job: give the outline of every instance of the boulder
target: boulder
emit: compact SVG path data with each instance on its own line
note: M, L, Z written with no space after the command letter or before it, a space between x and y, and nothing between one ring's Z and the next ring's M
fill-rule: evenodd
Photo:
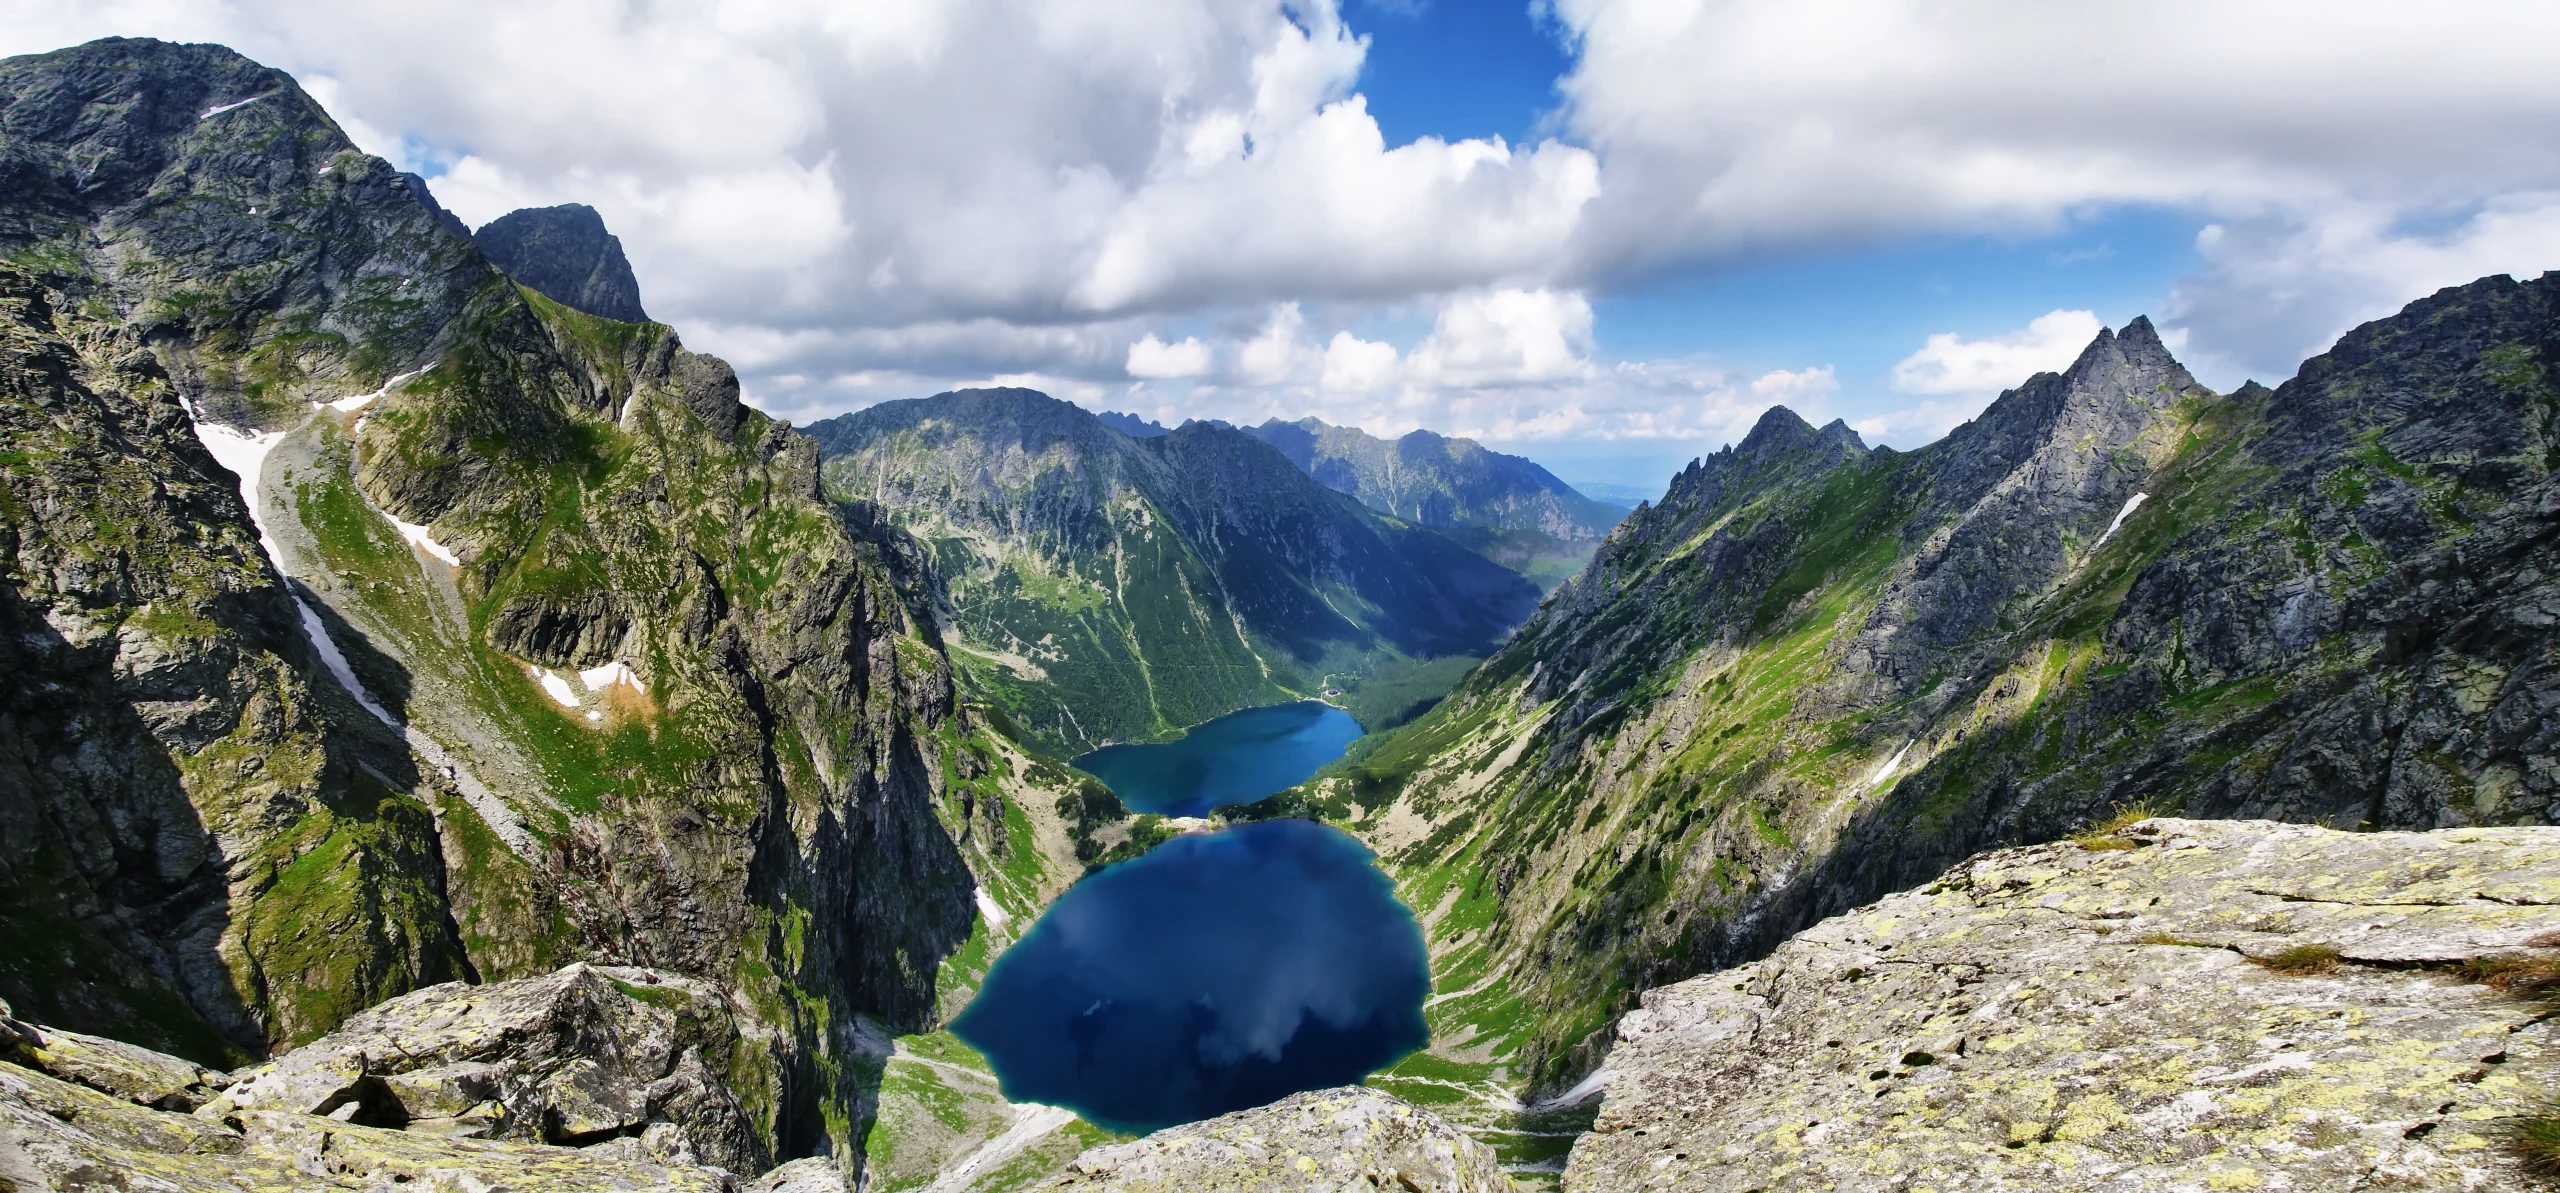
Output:
M578 963L543 977L478 986L450 983L412 992L349 1018L337 1032L242 1074L207 1110L220 1115L249 1110L320 1116L358 1125L467 1139L501 1139L609 1149L616 1154L755 1174L770 1165L769 1155L724 1078L741 1045L735 1021L721 995L705 984L660 971Z
M0 1004L0 1058L145 1106L181 1112L196 1110L227 1082L226 1077L188 1061L115 1040L21 1022L8 1016L5 1004Z
M1436 1116L1392 1096L1359 1086L1296 1094L1266 1106L1160 1131L1137 1141L1089 1150L1040 1188L1091 1193L1497 1193L1514 1190L1491 1150Z
M1569 1193L1850 1189L2006 1191L2271 1189L2471 1190L2528 1186L2504 1139L2560 1079L2545 1003L2469 979L2560 963L2560 829L2493 828L2362 834L2275 823L2149 819L2113 837L1984 853L1930 885L1818 923L1758 962L1653 990L1621 1021L1595 1128L1575 1144L1563 1183Z
M844 1193L852 1187L846 1180L837 1161L830 1157L809 1157L780 1165L747 1184L743 1193Z

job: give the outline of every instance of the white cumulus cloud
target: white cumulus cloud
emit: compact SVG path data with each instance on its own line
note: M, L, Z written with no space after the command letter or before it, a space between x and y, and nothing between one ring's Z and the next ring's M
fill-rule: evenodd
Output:
M1539 137L1388 141L1360 89L1369 42L1338 0L763 0L627 6L591 0L446 0L433 6L285 0L0 0L0 53L36 52L111 33L223 42L301 77L364 146L428 175L446 204L476 224L520 205L590 202L624 240L651 310L740 364L752 398L796 417L989 377L1044 377L1078 393L1142 383L1216 413L1363 413L1381 428L1420 421L1594 438L1701 433L1724 416L1666 378L1718 373L1715 392L1814 405L1869 384L1856 376L1783 397L1694 361L1605 360L1591 305L1660 277L1930 234L2030 236L2133 205L2208 224L2199 269L2166 298L2164 334L2186 333L2199 365L2275 378L2339 331L2446 283L2560 265L2560 7L2543 0L2335 0L2310 17L2296 0L2167 0L2130 7L2013 0L1523 0L1560 25L1573 61ZM1930 341L1890 381L1921 404L1882 418L1914 435L2041 367L2033 327L2018 336Z
M1150 332L1129 346L1125 368L1132 377L1159 379L1191 377L1206 373L1211 366L1211 350L1196 337L1190 336L1169 345Z
M2103 327L2093 312L2086 310L2057 310L2038 317L2021 330L1970 341L1953 332L1930 335L1921 348L1899 361L1892 370L1894 388L1902 392L1935 395L1969 395L1987 398L2015 386L2038 372L2059 371L2070 364Z

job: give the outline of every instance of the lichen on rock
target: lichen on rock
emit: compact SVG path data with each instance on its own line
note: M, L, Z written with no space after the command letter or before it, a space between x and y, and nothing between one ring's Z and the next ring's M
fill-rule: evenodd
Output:
M1575 1146L1564 1188L1591 1193L1887 1188L1910 1190L2473 1189L2521 1187L2523 1176L2497 1143L2507 1121L2532 1112L2560 1072L2544 1006L2461 980L2454 965L2560 943L2560 829L2506 827L2363 835L2280 823L2152 819L2125 831L2135 850L2092 850L2070 842L1982 854L1925 889L1895 895L1802 932L1761 961L1653 990L1619 1025L1607 1097L1593 1131ZM2302 949L2333 957L2334 968L2277 964Z
M1508 1193L1513 1187L1489 1148L1431 1114L1390 1095L1356 1086L1295 1094L1266 1106L1154 1133L1138 1141L1092 1149L1041 1188L1086 1193L1242 1193Z

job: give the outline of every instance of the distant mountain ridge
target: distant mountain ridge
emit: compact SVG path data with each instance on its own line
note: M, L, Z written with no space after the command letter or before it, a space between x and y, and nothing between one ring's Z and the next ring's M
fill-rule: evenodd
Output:
M1107 426L1135 438L1151 438L1160 437L1170 433L1170 428L1135 414L1115 411L1105 411L1095 416Z
M925 541L948 587L960 669L1033 737L1065 750L1159 736L1242 707L1316 695L1327 683L1405 673L1432 660L1470 660L1490 652L1536 605L1530 583L1438 533L1384 517L1307 477L1267 443L1240 430L1198 421L1140 440L1075 405L1026 389L984 389L882 404L803 428L819 445L831 494L868 505Z
M1272 445L1295 466L1328 487L1353 496L1373 510L1451 534L1474 550L1549 587L1577 569L1624 512L1582 494L1531 460L1490 450L1473 441L1419 429L1391 441L1309 417L1289 423L1274 419L1242 430Z

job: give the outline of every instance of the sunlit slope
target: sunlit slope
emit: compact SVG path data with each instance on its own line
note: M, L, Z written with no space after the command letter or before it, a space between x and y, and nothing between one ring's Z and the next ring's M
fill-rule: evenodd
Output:
M2357 330L2282 388L2216 396L2194 383L2142 321L2099 338L2068 372L2035 378L1939 443L1910 453L1863 449L1840 426L1818 431L1776 410L1743 443L1700 462L1614 534L1585 572L1439 708L1299 797L1321 812L1358 819L1430 922L1443 994L1434 1029L1497 1041L1511 1071L1553 1090L1591 1067L1607 1026L1641 988L1758 955L1793 929L1924 878L1986 845L2057 837L2137 802L2194 816L2269 816L2357 828L2552 820L2550 580L2560 397L2551 378L2560 278L2487 279Z
M966 391L878 406L809 427L825 452L830 494L877 510L927 543L948 595L954 659L969 684L1006 709L1026 734L1061 751L1159 737L1241 707L1315 696L1330 683L1413 673L1429 660L1485 655L1531 609L1536 593L1527 582L1435 533L1381 516L1307 478L1267 445L1231 429L1196 424L1153 439L1133 440L1072 405L1022 389Z

